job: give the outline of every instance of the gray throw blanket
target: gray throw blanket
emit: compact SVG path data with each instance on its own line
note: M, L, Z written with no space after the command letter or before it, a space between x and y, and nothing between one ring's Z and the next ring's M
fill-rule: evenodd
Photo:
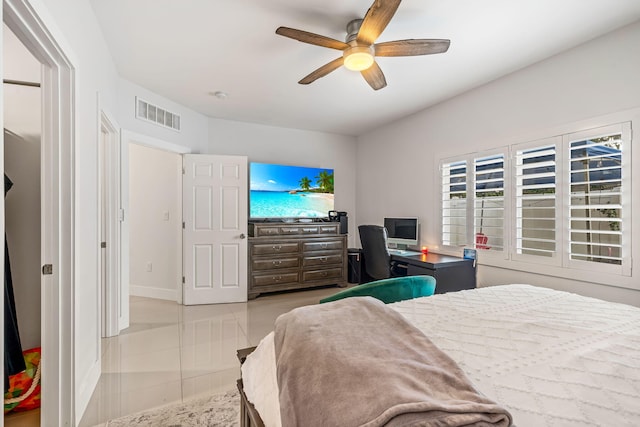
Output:
M274 340L282 420L282 426L368 426L510 426L512 417L506 410L476 391L464 373L451 358L441 351L422 333L397 312L372 297L353 297L326 304L298 308L276 319Z

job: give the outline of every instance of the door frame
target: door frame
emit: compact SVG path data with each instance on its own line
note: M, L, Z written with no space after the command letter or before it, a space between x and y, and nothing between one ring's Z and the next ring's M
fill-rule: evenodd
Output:
M76 307L74 302L75 276L74 266L75 246L75 199L74 173L75 169L75 89L76 61L69 57L71 50L60 45L63 39L55 28L46 25L38 12L49 18L45 8L40 2L33 4L28 0L3 0L2 18L5 23L38 61L42 64L42 100L41 221L42 238L41 251L42 263L53 265L53 274L42 276L41 339L42 352L46 355L42 360L42 395L41 418L43 425L69 426L74 424L76 406L75 371L74 323ZM0 231L4 233L4 205L0 209L2 216ZM4 274L4 265L0 262L0 274ZM3 302L0 306L0 312L5 310Z
M190 153L193 149L129 130L121 129L121 163L120 167L121 199L122 216L120 237L121 275L120 291L121 299L122 319L126 316L126 327L129 327L129 297L130 287L129 266L130 262L129 217L129 152L128 147L130 143L133 143L182 155ZM182 305L182 288L179 286L176 293L176 302ZM182 266L182 248L178 253L178 258L175 265Z
M105 222L106 232L106 263L102 263L102 247L97 248L97 260L98 270L97 283L102 283L102 273L106 273L106 282L99 294L97 312L100 317L101 333L102 337L109 337L118 335L120 331L119 324L121 308L120 287L121 276L120 271L121 260L120 255L120 177L120 128L111 114L100 106L100 98L98 93L98 136L99 146L97 159L98 181L97 199L98 207L98 242L102 241L101 233L103 221ZM102 201L104 191L106 200Z

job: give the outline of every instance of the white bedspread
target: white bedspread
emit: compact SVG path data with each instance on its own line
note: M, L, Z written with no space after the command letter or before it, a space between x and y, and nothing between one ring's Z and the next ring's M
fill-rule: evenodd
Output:
M564 426L640 426L640 308L633 307L527 285L506 285L452 293L394 303L390 305L416 325L440 348L452 357L467 374L479 390L508 409L513 416L514 424L520 427ZM267 337L257 350L247 360L242 368L245 392L261 414L266 426L279 426L279 418L273 414L279 411L277 386L273 356L264 356L273 351L272 338ZM273 372L268 379L258 377L256 372Z

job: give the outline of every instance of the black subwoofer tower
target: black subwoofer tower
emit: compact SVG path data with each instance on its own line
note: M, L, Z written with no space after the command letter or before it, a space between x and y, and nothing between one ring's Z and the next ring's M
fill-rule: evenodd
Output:
M339 228L340 234L348 234L348 218L345 212L345 215L339 217L340 226Z
M339 229L340 234L348 234L348 221L347 212L341 211L329 211L329 221L334 222L340 222Z

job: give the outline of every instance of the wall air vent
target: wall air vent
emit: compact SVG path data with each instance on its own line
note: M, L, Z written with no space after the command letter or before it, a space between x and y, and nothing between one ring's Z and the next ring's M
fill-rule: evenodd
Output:
M181 125L180 116L174 113L172 113L155 105L149 103L137 97L136 98L136 117L139 119L151 122L158 125L178 131L181 129Z

